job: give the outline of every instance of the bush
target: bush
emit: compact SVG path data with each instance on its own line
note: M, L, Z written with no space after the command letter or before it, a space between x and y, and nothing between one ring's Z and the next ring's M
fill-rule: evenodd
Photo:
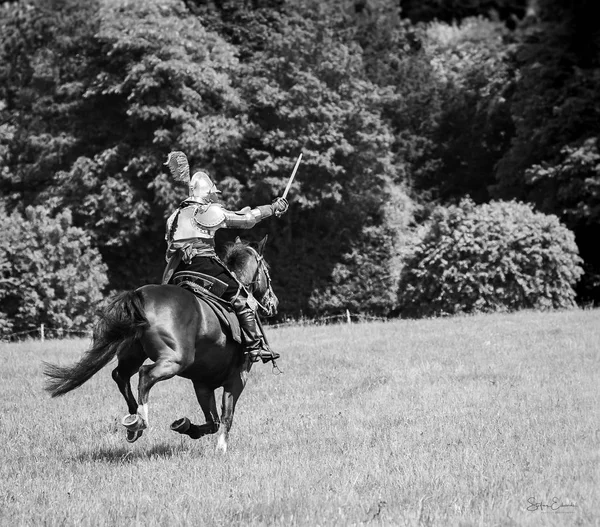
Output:
M562 225L556 216L535 212L528 204L499 201L477 206L468 197L457 206L441 207L434 211L430 226L406 263L400 280L399 303L401 315L411 317L435 316L452 314L537 309L565 308L574 306L575 294L573 287L582 274L581 262L572 232Z
M50 328L77 330L87 329L93 315L94 304L102 298L101 290L107 283L106 268L97 250L90 246L90 237L82 230L72 226L71 212L66 211L53 218L41 207L28 207L25 217L15 212L9 216L0 205L0 217L3 227L0 233L0 334L32 330L44 324Z

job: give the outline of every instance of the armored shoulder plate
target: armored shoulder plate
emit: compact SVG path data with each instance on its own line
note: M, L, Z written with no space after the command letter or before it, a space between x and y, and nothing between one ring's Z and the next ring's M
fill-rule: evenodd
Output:
M223 208L218 204L212 203L206 207L202 206L197 208L193 218L194 222L199 226L203 228L213 228L221 224L225 221L225 214Z

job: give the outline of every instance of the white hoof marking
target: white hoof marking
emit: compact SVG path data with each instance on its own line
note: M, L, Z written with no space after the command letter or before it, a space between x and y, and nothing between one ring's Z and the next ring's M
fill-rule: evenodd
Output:
M224 434L220 434L218 440L218 442L216 448L217 451L223 453L221 454L225 454L227 450L227 446L228 447L226 438Z
M139 406L137 410L137 414L139 415L143 422L145 428L147 427L149 422L148 419L148 404L144 404Z

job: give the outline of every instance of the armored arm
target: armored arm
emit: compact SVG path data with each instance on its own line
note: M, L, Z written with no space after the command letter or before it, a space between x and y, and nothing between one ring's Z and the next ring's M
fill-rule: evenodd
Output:
M225 224L227 228L245 229L249 229L253 227L262 220L269 217L274 214L273 205L264 205L266 206L261 206L251 209L248 207L236 212L230 211L225 211Z
M246 207L241 210L236 212L228 211L224 211L225 215L225 226L229 228L234 228L249 229L253 227L258 223L274 214L279 216L287 211L288 205L287 201L283 198L276 198L272 205L264 205L253 208Z

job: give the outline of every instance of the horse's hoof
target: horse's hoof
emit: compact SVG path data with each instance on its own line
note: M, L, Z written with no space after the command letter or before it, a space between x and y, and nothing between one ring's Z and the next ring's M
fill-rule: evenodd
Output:
M121 422L122 425L129 430L135 430L138 428L138 424L140 420L140 417L136 414L129 414L125 416L124 416Z
M141 416L137 414L127 414L122 420L122 424L126 429L130 431L135 431L147 429L147 425Z
M191 425L190 421L186 416L173 422L170 426L171 430L172 430L181 434L187 434Z
M126 438L127 442L132 443L133 443L143 435L143 430L129 430L128 428Z

